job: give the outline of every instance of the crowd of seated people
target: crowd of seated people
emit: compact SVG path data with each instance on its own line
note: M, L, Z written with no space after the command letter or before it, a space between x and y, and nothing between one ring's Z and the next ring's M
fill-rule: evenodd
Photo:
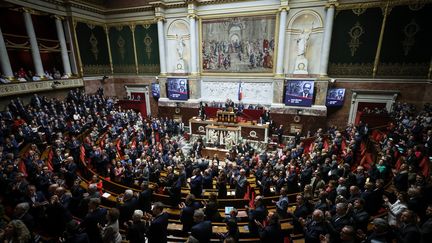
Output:
M27 71L23 68L21 68L16 72L14 74L14 80L16 80L20 82L27 82L45 80L53 80L66 79L70 78L69 75L65 74L62 75L60 71L58 69L54 68L53 67L52 71L46 70L44 73L44 77L40 77L39 75L33 73L32 69ZM4 84L12 82L6 77L4 75L0 73L0 84L2 83Z
M395 125L390 127L385 136L375 163L359 165L361 148L370 131L361 124L357 126L350 125L343 132L334 127L325 132L321 129L315 132L312 144L304 144L300 138L291 139L281 150L258 150L246 142L239 144L224 158L202 156L203 140L193 142L191 151L183 150L182 128L174 120L167 118L145 118L133 111L121 111L116 108L112 99L97 94L89 95L73 90L64 101L34 95L29 105L24 105L19 98L14 99L0 117L1 204L11 221L1 223L5 229L0 234L0 239L6 241L30 242L38 239L38 232L68 242L121 242L123 236L131 242L145 242L144 235L151 242L167 242L169 216L164 207L181 209L180 219L185 233L190 233L189 242L209 242L212 237L212 222L226 222L227 232L219 236L224 242L237 242L240 236L238 225L245 219L251 237L260 238L261 242L284 242L280 220L292 219L294 233L304 234L305 242L390 242L395 239L401 242L419 241L430 242L432 210L430 195L431 180L421 172L420 160L431 155L432 137L429 106L418 114L404 105L394 107ZM128 188L118 199L117 207L106 208L101 204L104 187L98 175L106 180L132 187L137 184L142 188L138 195ZM227 188L234 190L236 198L252 200L245 207L247 215L246 219L237 216L237 209L232 209L225 218L217 214L218 201L228 197ZM97 172L86 188L81 185L78 173L89 167ZM166 205L152 200L154 192L170 195L171 205ZM204 197L203 190L212 188L215 180L218 193L211 194L204 204L196 199ZM256 178L257 196L248 189L248 177ZM49 144L53 152L52 164L48 164L43 153ZM373 218L371 230L368 225L373 216L388 211L388 216ZM181 190L187 187L190 193L183 202ZM289 201L288 194L297 193L295 202ZM31 144L25 153L20 153L27 144ZM276 196L273 202L265 201L270 196ZM85 154L85 162L81 160L81 153ZM122 237L120 229L126 230ZM149 188L150 183L157 186Z

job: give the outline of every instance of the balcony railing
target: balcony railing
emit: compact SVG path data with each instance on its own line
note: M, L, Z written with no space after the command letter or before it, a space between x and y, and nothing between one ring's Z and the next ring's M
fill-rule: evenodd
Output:
M34 93L46 91L62 89L78 88L84 86L83 81L80 77L75 79L50 80L39 81L21 82L16 82L5 84L0 84L0 97L4 97L23 94L30 93Z

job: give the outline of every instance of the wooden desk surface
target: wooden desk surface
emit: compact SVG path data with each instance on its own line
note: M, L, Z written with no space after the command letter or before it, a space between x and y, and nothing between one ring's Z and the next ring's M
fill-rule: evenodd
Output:
M205 124L210 125L214 125L219 126L217 125L232 126L230 127L236 126L249 127L256 128L260 128L264 129L269 127L269 125L267 124L258 124L254 125L250 122L243 122L233 123L221 122L217 122L217 120L202 120L194 118L190 118L189 122L194 123Z

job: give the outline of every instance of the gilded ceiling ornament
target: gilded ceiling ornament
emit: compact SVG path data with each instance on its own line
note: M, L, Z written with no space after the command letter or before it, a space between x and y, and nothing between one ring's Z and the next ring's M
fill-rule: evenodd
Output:
M144 43L146 47L145 49L147 56L148 59L150 60L152 50L151 46L152 42L152 39L147 33L144 39Z
M348 44L351 50L351 56L354 56L358 48L362 43L360 42L360 38L365 32L363 28L358 21L350 30L348 33L350 35L351 39L349 43Z
M92 31L95 27L95 25L90 23L87 23L87 25Z
M119 36L117 40L117 45L119 49L118 49L122 60L126 59L125 58L125 40L121 37L123 36Z
M404 51L404 55L406 56L410 53L409 52L414 45L415 43L415 36L418 32L420 29L419 25L416 23L414 19L412 19L411 22L404 27L403 32L405 36L405 38L402 42Z
M99 54L98 45L98 41L95 36L93 32L90 37L89 41L92 47L91 48L91 52L93 53L95 60L98 60L98 52Z
M368 9L366 8L358 8L356 9L352 9L353 13L357 15L358 16L359 16L364 13L366 13L364 12Z
M151 27L151 24L143 24L143 26L142 24L143 28L148 29Z
M408 5L409 9L413 11L417 11L421 9L425 6L425 3L418 2Z

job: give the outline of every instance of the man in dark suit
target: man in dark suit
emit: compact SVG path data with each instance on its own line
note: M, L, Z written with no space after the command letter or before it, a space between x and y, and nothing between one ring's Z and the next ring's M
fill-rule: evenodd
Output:
M125 191L123 198L119 203L118 208L120 212L119 224L123 225L123 223L129 220L132 216L134 211L137 207L138 206L138 202L136 198L134 197L133 192L133 191L129 189Z
M258 221L256 221L257 226L258 224L259 230L259 236L262 242L282 243L285 241L284 240L278 215L276 213L272 212L268 214L268 224L264 228L263 224Z
M312 94L311 91L312 87L311 83L307 82L306 81L303 85L303 89L301 93L300 92L300 96L307 98L312 98Z
M430 242L432 241L432 205L429 205L426 210L426 218L425 222L422 225L420 229L421 231L422 239L421 243L425 243Z
M202 191L203 178L199 169L195 169L193 172L193 176L191 178L190 185L191 189L191 193L195 195L195 197L201 197Z
M323 211L317 209L313 212L312 216L312 220L306 223L304 220L301 222L303 226L304 224L304 229L305 243L319 243L320 241L320 235L325 235L329 233L329 226L327 222L325 220Z
M148 183L147 181L143 181L142 186L141 184L142 191L139 196L138 200L139 208L144 212L151 212L151 205L153 190L148 187Z
M246 193L247 184L247 180L246 175L245 177L246 172L243 168L242 170L241 168L239 177L235 179L236 186L235 189L235 194L236 198L244 198L244 197Z
M254 236L258 235L259 231L258 226L255 222L263 223L267 216L268 212L264 204L263 203L263 199L260 195L255 198L254 205L255 209L246 208L248 209L247 214L248 212L249 222L249 228L250 234Z
M164 206L161 202L155 202L152 209L153 218L148 215L147 214L147 219L150 221L148 231L148 242L151 243L165 243L167 242L167 238L168 230L167 232L168 221L169 215L165 212L163 212Z
M192 194L190 194L186 196L185 203L181 203L180 206L181 209L180 220L183 225L183 231L185 232L189 232L192 227L194 223L194 214L195 210L199 208L195 202L195 196Z
M283 134L284 132L283 125L280 125L276 132L278 137L278 143L281 144L283 140Z
M205 215L202 209L196 209L194 213L194 220L196 224L191 228L191 236L192 236L197 239L200 243L204 243L209 242L212 236L212 226L211 221L204 221Z
M398 242L408 243L415 242L419 242L421 239L421 234L416 222L417 219L414 212L410 210L405 210L401 215L401 224L397 232L396 231Z
M102 225L105 220L107 212L108 211L104 208L99 207L100 203L100 199L96 198L91 198L88 204L88 213L85 217L83 221L81 222L80 227L82 229L86 232L89 238L90 242L94 242L98 243L103 241L102 240L100 229L98 225Z

